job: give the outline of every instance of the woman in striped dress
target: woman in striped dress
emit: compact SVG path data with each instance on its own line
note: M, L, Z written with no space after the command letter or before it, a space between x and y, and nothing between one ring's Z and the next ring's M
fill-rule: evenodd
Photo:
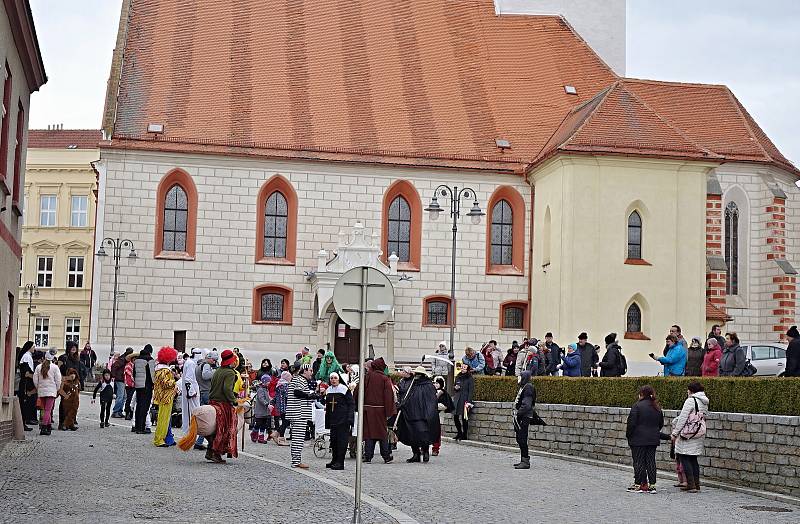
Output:
M305 429L312 417L312 406L314 401L320 397L315 392L315 384L313 380L313 367L309 362L301 366L299 375L294 376L289 386L286 411L286 417L291 424L292 436L290 451L292 467L306 469L310 467L301 461L304 444Z

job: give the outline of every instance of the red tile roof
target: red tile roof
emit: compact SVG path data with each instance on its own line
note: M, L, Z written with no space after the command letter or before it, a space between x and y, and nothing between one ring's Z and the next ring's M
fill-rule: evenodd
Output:
M231 0L151 0L132 4L110 147L340 161L497 169L519 171L560 151L769 163L797 173L725 86L670 83L618 78L560 16L496 15L492 0L357 0L334 2ZM164 124L164 134L147 134L149 123ZM511 149L500 150L494 140L510 140ZM575 86L578 96L565 94L564 85Z
M76 149L97 149L99 144L103 137L101 130L81 129L62 129L56 130L30 129L28 136L28 148L55 148L59 149L63 148Z
M617 77L560 17L496 16L492 0L437 0L320 2L233 0L200 1L189 4L181 0L133 2L111 146L247 154L439 165L501 166L519 171L537 154L569 109L615 81ZM164 123L165 133L157 137L146 133L148 123ZM513 148L503 151L495 145L497 137L509 140ZM564 84L575 85L579 96L565 94Z
M773 164L796 174L800 173L777 149L726 86L717 85L687 84L631 79L620 79L589 102L575 107L566 117L534 161L535 165L559 152L611 153L661 157L675 157L723 162L738 161Z
M706 320L716 320L722 322L728 322L733 320L733 318L727 314L721 309L711 303L707 301L706 304Z

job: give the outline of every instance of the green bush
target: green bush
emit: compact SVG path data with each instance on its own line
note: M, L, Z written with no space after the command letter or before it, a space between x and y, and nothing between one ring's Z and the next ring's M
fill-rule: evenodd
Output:
M583 378L557 377L538 377L534 379L538 403L625 407L630 407L636 400L639 387L648 384L653 387L664 409L680 409L686 397L688 383L697 380L702 383L709 398L711 411L742 413L785 415L800 415L800 378L735 378L657 377ZM517 392L517 382L515 377L500 377L476 376L475 401L513 402Z

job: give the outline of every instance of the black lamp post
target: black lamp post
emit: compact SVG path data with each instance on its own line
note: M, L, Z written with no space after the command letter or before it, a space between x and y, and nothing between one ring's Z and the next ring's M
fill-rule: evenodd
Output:
M37 306L33 306L32 301L34 297L39 295L39 293L37 285L33 283L25 284L25 288L23 292L23 295L28 297L29 305L27 309L28 315L28 335L27 340L31 340L31 327L33 314L33 310Z
M113 356L115 345L116 313L117 309L118 287L118 277L120 266L121 252L123 248L129 248L128 258L133 259L138 258L132 240L106 237L101 241L101 245L95 256L104 257L108 255L103 247L107 246L113 249L114 267L113 292L112 315L111 338L111 347L110 352Z
M479 224L481 219L485 214L481 209L474 190L467 187L460 188L456 186L452 187L442 184L435 189L429 205L425 209L429 214L430 219L434 221L438 219L440 213L444 211L438 202L439 197L449 198L450 208L450 215L452 219L451 281L450 304L449 308L450 334L448 358L453 365L449 366L447 378L447 388L452 394L454 378L454 342L455 318L456 261L458 221L461 213L461 199L473 201L472 206L466 214L475 225Z

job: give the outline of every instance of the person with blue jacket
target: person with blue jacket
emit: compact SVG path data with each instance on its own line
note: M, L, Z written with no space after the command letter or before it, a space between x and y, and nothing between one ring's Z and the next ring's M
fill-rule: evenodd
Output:
M473 373L482 374L485 367L485 357L480 353L468 346L465 350L465 354L462 358L462 363L465 365L470 367Z
M563 362L560 366L564 376L571 377L581 377L581 356L577 349L577 343L572 343L568 345L566 354L563 358Z
M667 347L668 348L666 356L657 358L651 352L650 356L664 366L664 376L684 376L687 359L687 351L686 347L683 343L679 342L677 336L671 334L666 337Z

